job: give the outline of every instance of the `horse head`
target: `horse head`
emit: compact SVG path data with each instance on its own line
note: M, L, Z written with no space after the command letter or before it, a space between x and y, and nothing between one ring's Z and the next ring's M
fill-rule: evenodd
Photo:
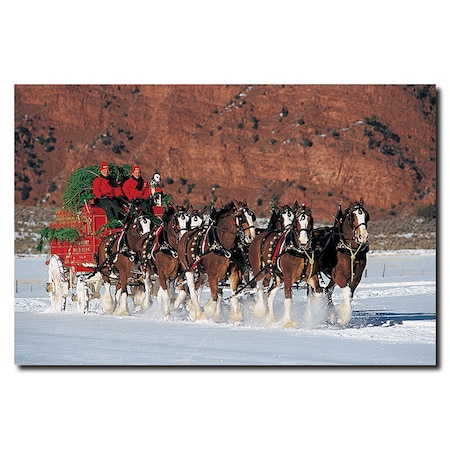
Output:
M346 217L351 228L353 233L354 238L358 244L362 244L366 243L368 239L368 235L367 224L370 219L370 215L369 214L364 207L364 203L361 197L360 201L356 201L352 203L349 207L344 213L344 217Z
M310 234L313 228L314 222L311 210L303 203L300 207L296 201L295 207L296 225L299 232L299 240L301 245L304 246L308 244L310 239Z
M143 212L141 212L133 218L130 225L130 231L132 230L138 233L139 236L143 236L151 231L153 227L152 221L149 215Z
M177 205L177 209L173 215L173 228L179 237L180 237L188 231L190 222L190 215L188 209L182 206Z
M288 205L284 205L280 210L279 213L282 229L284 229L288 227L294 223L295 217L295 213L292 207Z
M236 224L238 231L243 233L245 243L250 244L256 236L255 226L256 222L256 217L255 215L248 206L245 198L242 202L237 200L233 200L234 205L236 210Z
M189 224L189 229L193 230L194 229L200 228L203 223L204 220L203 215L205 211L205 206L201 211L200 209L194 210L192 206L191 205L189 212L190 219Z

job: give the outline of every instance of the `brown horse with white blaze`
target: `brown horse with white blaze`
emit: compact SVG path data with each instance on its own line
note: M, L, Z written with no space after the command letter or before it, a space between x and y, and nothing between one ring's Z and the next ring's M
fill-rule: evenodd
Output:
M177 250L179 238L188 231L189 215L187 208L177 205L170 205L163 215L162 219L162 223L156 231L154 239L149 239L143 242L142 255L144 269L146 273L155 273L158 277L160 286L158 292L158 299L162 307L163 317L170 317L170 300L169 287L176 280L180 273L180 264ZM177 300L180 304L186 295L184 289L180 288Z
M138 252L140 248L142 240L151 232L152 222L149 216L140 211L136 216L130 218L125 225L123 229L101 240L98 249L98 263L97 270L101 272L105 288L105 292L102 298L102 306L105 314L126 315L130 314L127 302L128 292L128 281L131 277L133 268L138 260ZM150 286L145 286L145 294L144 305L149 300ZM116 284L116 290L114 298L111 293L111 286L112 282Z
M321 290L318 282L317 267L311 242L311 233L314 222L311 211L303 203L300 208L297 203L292 210L284 207L280 214L280 225L257 236L250 246L249 251L249 258L253 273L255 277L257 286L257 301L254 307L254 312L257 317L264 317L267 325L276 321L274 313L274 301L276 294L284 282L284 314L280 324L285 329L296 325L291 316L292 294L292 285L298 281L306 281L311 287L314 294L320 294ZM264 286L272 282L268 295L265 291ZM296 218L292 222L292 217Z
M218 211L212 210L210 225L189 231L181 238L178 247L179 257L189 290L191 298L188 304L190 318L194 321L207 317L212 317L217 320L221 313L221 298L219 294L219 283L228 277L232 294L231 299L231 315L230 319L232 323L240 322L243 318L241 308L236 294L237 288L242 278L245 257L243 247L251 242L255 236L255 217L253 213L248 207L246 201L233 200ZM202 286L208 281L211 293L211 297L202 308L200 303Z
M340 204L333 228L327 227L317 230L319 240L325 243L320 259L319 270L331 279L325 289L327 304L330 315L329 319L331 323L336 323L341 326L346 326L350 322L352 311L351 302L355 291L361 280L367 261L367 254L369 250L368 233L367 225L370 219L370 215L365 208L362 197L359 201L354 201L343 213ZM335 285L339 286L342 290L343 300L337 307L338 318L336 318L332 295Z

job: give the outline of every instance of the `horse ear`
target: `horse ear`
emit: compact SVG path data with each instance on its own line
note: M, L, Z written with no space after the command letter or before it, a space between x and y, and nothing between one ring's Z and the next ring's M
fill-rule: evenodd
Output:
M297 199L294 204L294 207L293 208L297 210L298 208L299 210L299 204Z
M362 195L359 202L361 205L364 205L364 201Z

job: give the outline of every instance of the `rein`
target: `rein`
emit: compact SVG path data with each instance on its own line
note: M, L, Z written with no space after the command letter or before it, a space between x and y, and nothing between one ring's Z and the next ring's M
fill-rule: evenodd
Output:
M267 268L269 267L265 266L244 285L241 288L237 289L234 295L235 296L239 295L242 291L252 283L262 272L265 272L269 269ZM233 297L233 295L230 296L223 299L225 302Z
M190 271L196 268L203 258L210 253L213 252L219 256L227 257L226 258L235 262L240 263L240 261L233 257L233 253L234 248L229 250L223 247L218 238L215 232L217 230L239 237L245 232L244 228L236 220L237 216L235 216L236 232L225 229L214 224L210 224L207 229L202 239L207 239L208 233L212 232L212 241L204 252L197 256L195 260L190 264L189 268L184 271L183 273ZM236 245L243 244L243 242L241 242ZM249 230L252 226L247 227ZM240 211L237 209L236 213Z
M231 234L237 236L239 235L238 231L236 232L235 232L228 230L222 228L215 225L212 225L212 229L213 228L217 230L225 232L229 234Z

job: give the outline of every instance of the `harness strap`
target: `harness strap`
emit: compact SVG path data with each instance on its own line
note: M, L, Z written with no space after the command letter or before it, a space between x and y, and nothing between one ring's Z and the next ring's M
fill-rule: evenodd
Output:
M286 241L287 235L292 230L288 229L282 233L279 237L277 242L271 258L271 264L274 265L276 261L278 261L282 248L283 248Z
M360 243L355 252L353 249L350 245L347 244L341 239L338 244L336 248L337 250L341 250L343 249L349 252L350 253L351 269L351 277L350 281L353 282L355 273L354 272L354 264L356 257L360 251L364 244L365 243Z
M238 295L241 292L248 286L263 272L268 270L266 266L265 266L244 285L240 288L235 291L234 296ZM231 299L233 296L233 295L223 299L225 301Z

